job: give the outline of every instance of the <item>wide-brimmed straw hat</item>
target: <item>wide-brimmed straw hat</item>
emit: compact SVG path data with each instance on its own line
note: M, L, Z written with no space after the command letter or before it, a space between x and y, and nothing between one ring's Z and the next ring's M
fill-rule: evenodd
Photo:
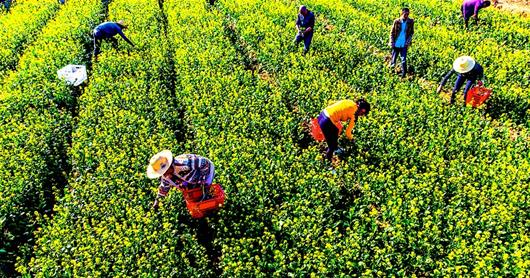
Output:
M147 168L147 176L152 179L161 177L170 167L173 160L173 156L171 151L169 150L163 150L151 158L149 164Z
M461 73L466 73L472 70L475 65L475 60L469 56L461 56L456 59L453 64L453 68L456 72Z

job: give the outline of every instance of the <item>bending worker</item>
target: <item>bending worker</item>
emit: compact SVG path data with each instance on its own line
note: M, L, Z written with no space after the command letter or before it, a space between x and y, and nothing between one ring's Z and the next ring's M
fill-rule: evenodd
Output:
M113 44L116 49L118 41L113 37L118 34L127 42L132 46L134 45L124 34L122 30L126 29L127 27L121 19L120 21L116 22L105 22L99 25L93 30L94 40L94 54L95 58L100 52L100 45L102 40L110 40Z
M341 100L325 108L318 117L318 122L327 143L328 147L326 154L326 158L331 162L334 151L338 149L338 144L339 130L337 126L339 122L349 120L349 124L346 130L346 136L349 140L353 140L352 130L358 117L367 115L370 110L370 104L363 99L359 99L356 103L351 100Z
M201 186L211 186L215 173L213 164L209 159L193 154L184 154L174 157L170 150L164 150L152 157L147 168L147 176L152 179L156 178L160 178L161 183L158 189L158 193L153 205L153 208L157 209L159 205L159 199L165 197L172 187L191 189Z
M483 67L479 64L472 58L468 56L461 56L456 59L453 64L453 68L446 74L441 83L437 89L437 93L440 93L443 87L453 73L457 72L457 79L452 92L451 97L450 103L453 104L455 100L455 96L456 92L460 90L465 81L466 85L464 89L464 100L466 99L468 91L477 80L480 87L482 84L481 78L483 78Z
M464 0L464 1L461 7L462 15L464 19L466 29L468 28L468 24L470 17L474 18L475 22L478 24L478 13L480 9L488 7L491 5L491 1L477 0Z
M304 43L304 54L308 52L310 47L314 31L315 18L314 13L308 10L303 4L299 9L299 13L297 17L296 26L297 32L298 32L295 38L294 42L297 46L303 39Z

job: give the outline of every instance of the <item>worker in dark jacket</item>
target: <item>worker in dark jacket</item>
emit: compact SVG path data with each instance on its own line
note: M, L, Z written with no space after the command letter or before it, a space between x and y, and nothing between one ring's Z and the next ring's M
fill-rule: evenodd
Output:
M463 5L462 3L461 9L462 15L464 19L466 30L468 27L468 23L470 18L474 18L476 23L478 24L478 13L480 9L489 7L492 3L490 1L478 0L464 0Z
M303 4L299 9L299 13L296 22L297 34L294 41L297 46L303 39L304 43L304 54L308 52L310 47L314 31L315 17L314 13L308 10Z
M456 92L460 90L465 81L466 85L464 89L464 100L466 99L469 89L478 81L478 86L483 85L481 80L483 77L483 67L479 64L472 58L468 56L461 56L454 61L453 65L453 69L448 72L443 79L437 90L438 94L440 92L452 74L457 73L457 79L452 92L450 103L453 104L455 100L455 96Z
M94 54L95 58L100 52L100 45L102 40L110 40L116 48L118 41L113 37L118 34L127 42L131 45L134 46L134 45L124 34L122 30L126 29L127 27L122 20L115 22L106 22L99 25L93 30L94 40Z
M390 66L394 68L398 53L401 59L401 76L405 78L407 71L407 65L406 61L407 51L412 41L412 37L414 33L414 20L408 17L410 12L408 8L403 8L401 11L401 17L395 20L394 20L390 34L389 45L392 49L392 57Z

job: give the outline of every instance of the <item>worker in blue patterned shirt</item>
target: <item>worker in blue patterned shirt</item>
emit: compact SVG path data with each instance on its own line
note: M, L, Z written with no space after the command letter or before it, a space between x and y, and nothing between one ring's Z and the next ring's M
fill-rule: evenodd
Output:
M148 178L160 178L161 182L159 187L157 196L153 205L154 209L158 208L159 203L159 199L166 196L171 188L172 187L191 189L201 186L209 186L212 184L215 173L213 163L208 159L198 155L192 154L183 154L175 157L174 158L170 150L165 150L152 157L147 168L147 174Z
M297 45L303 40L304 42L304 54L308 52L310 47L314 31L315 17L314 13L310 11L303 5L299 8L299 12L296 23L296 27L298 32L293 42Z

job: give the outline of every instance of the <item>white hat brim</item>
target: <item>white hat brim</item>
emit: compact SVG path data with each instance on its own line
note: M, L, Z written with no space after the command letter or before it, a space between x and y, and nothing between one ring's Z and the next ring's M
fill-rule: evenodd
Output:
M168 163L166 167L162 168L158 171L155 171L150 163L147 168L146 174L148 178L153 179L161 177L170 167L173 160L173 156L170 150L163 150L151 158L151 161L158 157L163 157L167 159Z
M456 59L453 64L453 68L456 72L461 73L466 73L470 71L474 68L475 64L476 63L474 59L469 56L463 56ZM466 67L461 67L461 63L459 63L459 62L464 59L468 62Z

